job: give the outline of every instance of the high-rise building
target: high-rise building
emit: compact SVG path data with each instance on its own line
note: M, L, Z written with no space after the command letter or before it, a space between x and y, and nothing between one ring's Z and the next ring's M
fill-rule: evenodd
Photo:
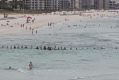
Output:
M109 9L109 1L111 0L74 0L75 2L75 7L73 7L77 10L83 10L96 9Z
M94 0L94 8L97 9L109 9L109 0Z
M116 1L110 1L110 9L116 9L116 5L117 5Z
M70 4L71 10L75 10L75 0L70 0Z
M75 9L78 10L82 10L82 0L75 0Z
M44 11L42 10L51 11L66 10L85 10L89 9L87 10L92 9L109 9L109 0L25 0L25 3L28 9L35 10L40 10Z
M25 0L25 3L28 8L32 10L45 10L49 11L60 10L70 10L71 8L71 3L72 5L71 0Z
M70 0L58 0L57 6L58 8L58 10L70 10Z
M111 0L103 0L104 2L104 9L109 9L110 5L109 7L110 1Z
M33 10L44 10L45 8L45 6L46 0L25 0L25 5L28 9Z

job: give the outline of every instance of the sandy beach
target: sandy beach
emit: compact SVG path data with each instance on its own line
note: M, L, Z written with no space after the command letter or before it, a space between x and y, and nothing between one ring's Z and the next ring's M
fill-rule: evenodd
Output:
M112 14L105 11L104 13L103 11L101 12L102 11L98 12L91 11L89 12L77 12L77 15L61 15L64 13L62 12L58 13L54 15L53 13L45 14L31 14L33 15L27 14L9 14L7 19L3 18L3 16L1 13L0 18L1 18L0 22L1 26L0 24L1 29L0 30L1 34L0 35L13 35L25 33L29 34L33 32L31 31L33 28L34 32L42 27L47 26L49 26L47 25L51 23L52 25L50 26L55 26L57 24L61 23L65 21L79 21L88 20L93 18L95 19L99 17L103 17L102 18L106 16L109 17L107 16L112 16L116 15L115 16L119 14L114 13ZM26 23L27 21L27 17L31 17L30 21L28 22L30 23ZM71 13L74 14L71 12L67 12L67 14ZM21 25L25 25L22 27L21 29ZM34 19L35 19L33 23L32 20Z

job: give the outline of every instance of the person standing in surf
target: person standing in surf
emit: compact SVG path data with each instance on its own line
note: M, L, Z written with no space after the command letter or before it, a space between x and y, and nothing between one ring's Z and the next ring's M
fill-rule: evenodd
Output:
M29 64L29 70L32 70L33 66L31 61Z

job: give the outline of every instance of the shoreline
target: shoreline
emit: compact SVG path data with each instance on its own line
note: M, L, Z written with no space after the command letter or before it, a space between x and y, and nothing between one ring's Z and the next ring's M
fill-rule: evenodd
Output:
M114 16L114 17L119 15L119 14L115 12L111 12L105 11L107 12L101 11L103 12L98 12L92 11L92 13L81 13L81 15L63 15L63 16L59 14L59 13L55 15L51 14L46 14L48 15L42 14L38 14L28 15L30 14L24 15L19 14L13 15L8 15L8 17L14 17L17 19L12 19L0 20L0 32L1 34L0 35L2 40L2 36L3 38L13 39L15 38L24 39L22 38L27 39L34 39L38 40L39 36L38 35L42 34L42 31L44 35L46 33L41 30L43 30L48 29L48 33L50 31L52 31L52 29L58 27L66 26L70 28L73 27L77 27L82 25L79 23L85 22L85 24L88 24L89 23L88 21L95 21L97 19L105 19L107 20L109 18ZM32 18L29 23L26 23L27 17L31 17ZM49 35L50 37L50 33L54 34L52 33L58 33L54 31L56 30L53 31L54 32L50 32ZM85 31L86 27L85 25L83 30ZM0 18L4 17L2 16L4 15L0 15ZM66 32L68 29L69 28L66 28ZM72 26L71 23L74 23ZM97 25L99 26L102 24ZM34 22L31 21L34 20ZM87 20L87 23L86 22ZM46 32L47 34L47 31Z

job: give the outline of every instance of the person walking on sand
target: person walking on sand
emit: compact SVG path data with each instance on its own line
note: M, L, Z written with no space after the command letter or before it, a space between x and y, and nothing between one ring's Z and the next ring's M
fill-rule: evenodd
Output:
M32 70L33 66L31 61L29 64L29 70Z

